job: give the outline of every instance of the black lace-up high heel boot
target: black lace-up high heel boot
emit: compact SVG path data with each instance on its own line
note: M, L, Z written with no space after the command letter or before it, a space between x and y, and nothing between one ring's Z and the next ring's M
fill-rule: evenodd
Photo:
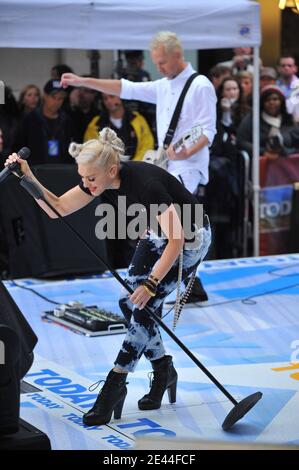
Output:
M108 375L102 389L99 393L94 405L87 413L83 415L83 423L89 426L96 425L107 424L111 419L114 410L114 419L120 419L121 417L123 406L127 393L127 389L126 384L127 374L117 373L111 370Z
M177 374L172 361L172 356L166 355L158 361L152 361L153 371L153 379L150 384L150 392L138 401L138 406L140 410L145 410L160 409L161 403L164 393L167 389L170 404L176 401Z

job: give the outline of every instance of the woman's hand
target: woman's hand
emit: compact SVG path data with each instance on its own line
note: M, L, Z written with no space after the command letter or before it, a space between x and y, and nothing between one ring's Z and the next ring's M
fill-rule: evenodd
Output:
M147 292L143 286L138 286L130 297L130 299L134 305L135 305L140 309L144 308L151 297L149 293Z
M223 111L229 111L231 108L231 102L229 98L223 97L221 100L220 105L221 103L221 107Z
M5 167L15 162L18 162L20 166L22 173L27 176L31 176L32 173L28 164L26 160L21 159L16 153L12 153L7 159L4 164Z

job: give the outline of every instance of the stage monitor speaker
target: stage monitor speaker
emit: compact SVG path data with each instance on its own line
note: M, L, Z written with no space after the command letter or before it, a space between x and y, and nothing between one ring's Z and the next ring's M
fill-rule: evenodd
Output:
M20 382L32 365L33 359L33 350L37 342L37 337L24 317L2 282L0 280L0 435L18 432L19 416Z
M47 435L24 420L20 419L19 422L19 428L17 433L9 435L0 436L0 450L10 450L8 451L17 450L51 450L51 446L50 441Z
M36 335L9 293L4 285L0 280L0 324L7 326L15 332L19 338L21 350L19 364L19 373L20 379L25 375L32 365L33 359L33 350L38 340Z
M11 278L30 277L47 277L65 275L98 273L103 271L104 267L60 220L49 218L32 198L19 184L19 179L14 176L9 176L0 187L0 216L7 241L9 266L9 274ZM41 183L56 195L60 195L77 184L80 180L76 165L53 164L34 166L32 170ZM98 220L95 216L95 210L101 199L96 199L79 211L67 217L68 221L90 244L105 260L107 256L106 242L95 238L95 227Z

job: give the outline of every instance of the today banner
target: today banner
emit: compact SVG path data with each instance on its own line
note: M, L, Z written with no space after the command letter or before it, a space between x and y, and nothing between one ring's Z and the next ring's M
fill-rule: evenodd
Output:
M260 194L260 212L259 216L260 222L260 256L287 253L289 252L289 246L291 219L293 188L293 183L299 182L299 155L295 154L287 157L281 157L277 160L271 160L267 157L260 157L260 183L261 187Z

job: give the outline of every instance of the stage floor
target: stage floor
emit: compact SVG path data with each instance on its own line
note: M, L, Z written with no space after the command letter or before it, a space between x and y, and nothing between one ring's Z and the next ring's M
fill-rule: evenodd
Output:
M87 427L82 424L82 414L91 407L97 394L88 390L90 385L104 378L111 367L123 339L123 334L95 337L88 337L78 334L59 325L42 320L42 313L54 307L31 292L16 286L12 280L4 283L39 338L35 353L35 361L24 381L35 386L38 390L21 394L21 417L47 434L53 449L133 449L137 437L182 440L227 441L231 443L271 443L291 446L299 444L298 410L299 404L299 254L206 262L200 266L200 276L209 294L209 301L203 305L183 310L176 332L180 338L238 401L250 394L260 390L264 397L245 417L228 432L223 431L221 425L232 406L231 402L219 391L179 347L163 332L163 336L168 353L174 356L174 363L179 375L177 404L168 405L166 393L161 409L154 411L138 411L137 401L148 389L149 363L142 358L135 373L129 376L128 394L121 420L112 420L107 426ZM84 278L61 281L17 280L18 284L36 289L40 293L57 302L65 303L74 300L97 305L120 314L118 302L119 285L109 274L101 277ZM173 311L163 318L168 327L172 327Z

